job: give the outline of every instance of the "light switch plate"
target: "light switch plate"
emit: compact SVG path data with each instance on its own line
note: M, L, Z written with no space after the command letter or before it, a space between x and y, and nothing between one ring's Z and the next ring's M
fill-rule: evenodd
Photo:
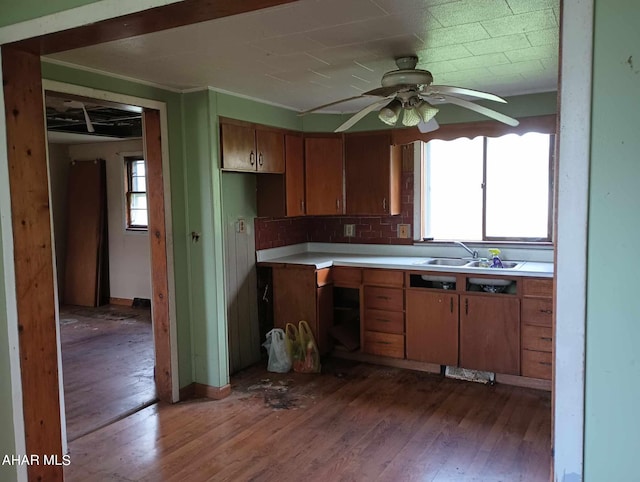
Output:
M397 234L398 238L406 239L410 237L410 225L408 224L398 224L397 229Z
M347 237L355 237L355 224L345 224L344 227L344 236Z

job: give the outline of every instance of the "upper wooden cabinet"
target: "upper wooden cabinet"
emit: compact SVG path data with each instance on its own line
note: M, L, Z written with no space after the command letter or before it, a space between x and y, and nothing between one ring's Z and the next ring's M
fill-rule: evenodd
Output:
M284 133L278 130L274 130L248 123L220 118L222 167L228 170L273 173L285 173L285 162Z
M394 215L401 213L401 171L402 167L401 146L391 146L391 133L384 132L373 134L353 134L345 136L345 158L346 214L357 214Z
M305 172L306 208L306 215L332 215L344 214L343 183L344 179L343 160L343 142L341 137L333 136L329 137L305 137Z
M285 165L286 163L285 176L286 216L300 216L305 214L305 181L304 158L304 140L302 136L290 135L285 135Z

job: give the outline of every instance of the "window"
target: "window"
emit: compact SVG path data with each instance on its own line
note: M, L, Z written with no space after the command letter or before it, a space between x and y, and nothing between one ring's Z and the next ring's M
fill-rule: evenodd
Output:
M128 230L148 230L148 225L147 197L146 188L146 168L144 159L140 157L125 157L125 179L126 207L126 225Z
M552 168L553 136L548 134L528 133L523 135L511 134L493 138L483 137L454 139L449 141L433 140L424 145L424 184L422 208L422 236L438 240L456 240L479 241L486 240L551 241L552 197Z

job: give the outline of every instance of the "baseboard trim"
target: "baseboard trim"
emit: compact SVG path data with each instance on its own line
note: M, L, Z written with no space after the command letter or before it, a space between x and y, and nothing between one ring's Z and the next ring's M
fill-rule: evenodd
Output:
M363 362L373 364L399 368L409 369L413 370L440 374L440 365L403 359L398 359L367 354L360 352L351 352L340 350L334 350L331 354L333 357Z
M110 298L109 299L109 304L121 306L126 306L131 307L133 303L133 299L117 298L112 297Z
M219 387L210 386L205 384L195 383L195 382L180 389L179 396L181 401L196 398L206 398L216 400L224 399L229 396L231 392L231 388L229 384Z
M496 382L520 387L537 389L539 390L552 391L552 384L551 380L539 379L520 376L504 374L496 374Z

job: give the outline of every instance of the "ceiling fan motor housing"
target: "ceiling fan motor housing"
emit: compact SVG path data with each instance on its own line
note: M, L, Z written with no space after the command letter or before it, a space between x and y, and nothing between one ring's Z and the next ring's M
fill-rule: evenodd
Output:
M429 71L420 69L406 69L404 70L398 70L385 73L382 78L381 83L383 87L387 87L403 85L430 85L433 81L432 75Z

